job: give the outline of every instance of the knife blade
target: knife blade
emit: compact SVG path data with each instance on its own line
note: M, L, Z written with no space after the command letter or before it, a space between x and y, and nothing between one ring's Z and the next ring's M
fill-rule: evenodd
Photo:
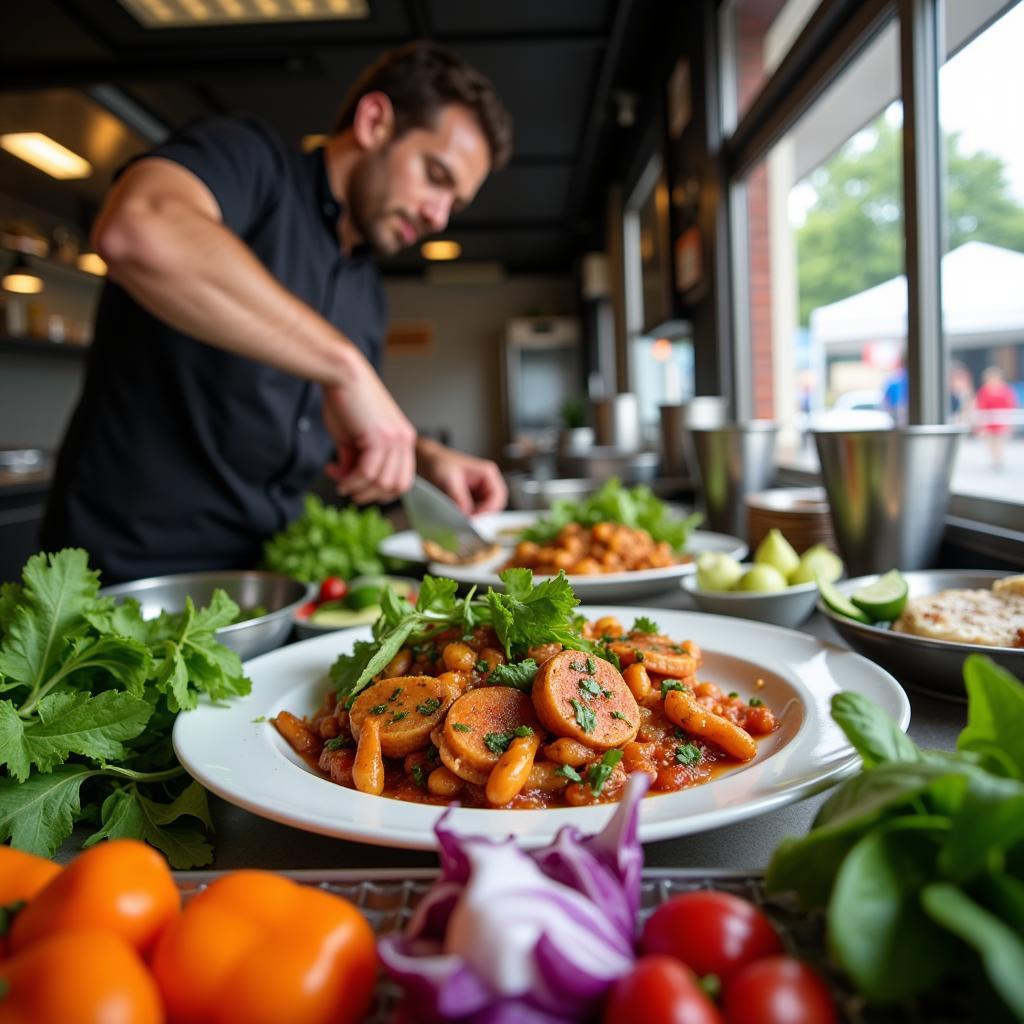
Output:
M413 528L423 539L431 541L460 559L469 559L494 546L491 542L482 537L470 520L449 496L422 478L416 475L412 487L401 498L404 509Z

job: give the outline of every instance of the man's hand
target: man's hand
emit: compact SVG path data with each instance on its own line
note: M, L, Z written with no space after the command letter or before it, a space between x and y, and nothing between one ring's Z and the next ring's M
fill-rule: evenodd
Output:
M498 467L494 462L455 451L435 441L421 438L416 443L417 467L418 473L448 494L465 513L500 511L506 506L508 494L504 479Z
M369 364L365 363L343 386L324 386L323 412L325 423L336 444L339 461L326 467L327 474L336 482L338 491L360 504L376 501L389 501L408 490L414 477L416 432Z

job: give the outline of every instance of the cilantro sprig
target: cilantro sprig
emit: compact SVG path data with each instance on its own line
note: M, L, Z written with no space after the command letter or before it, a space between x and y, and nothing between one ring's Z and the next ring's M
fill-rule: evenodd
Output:
M536 662L525 656L530 647L551 643L597 656L608 657L603 648L584 637L572 614L578 602L563 572L534 586L531 570L512 567L499 574L506 592L489 589L483 597L477 597L475 587L463 598L456 597L457 585L454 580L425 576L414 605L386 590L382 599L382 614L373 627L373 640L357 641L351 653L340 656L329 671L339 697L350 704L355 698L403 647L426 644L454 627L464 636L480 625L492 625L509 662L490 671L489 682L529 690L537 670Z
M85 550L68 549L30 558L19 583L0 586L0 746L0 840L44 856L52 856L77 823L98 812L98 827L85 844L109 837L139 837L162 850L175 868L188 868L210 863L213 851L203 834L212 830L205 792L187 777L170 748L170 731L177 711L195 708L200 692L217 701L249 692L238 655L215 640L215 630L236 620L239 608L223 591L216 591L208 608L197 608L189 599L184 612L144 621L137 601L119 604L99 596L99 573L89 569Z

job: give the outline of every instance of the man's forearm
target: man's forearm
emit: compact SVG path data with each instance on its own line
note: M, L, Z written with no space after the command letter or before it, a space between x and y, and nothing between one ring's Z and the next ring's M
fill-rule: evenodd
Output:
M111 260L110 277L147 310L175 328L202 341L320 383L343 386L368 365L356 347L320 315L282 286L244 243L228 229L172 198L153 208L140 204L130 211L133 238L123 258Z

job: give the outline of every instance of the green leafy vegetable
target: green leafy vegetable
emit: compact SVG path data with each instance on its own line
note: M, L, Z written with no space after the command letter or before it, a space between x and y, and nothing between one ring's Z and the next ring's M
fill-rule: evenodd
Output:
M492 752L500 755L505 752L513 739L513 735L511 731L504 732L495 732L487 733L484 738L484 744Z
M832 714L862 758L863 771L839 786L819 811L809 835L782 841L766 873L769 890L795 890L804 906L827 908L829 948L867 1000L884 1004L905 1003L952 973L958 980L947 988L952 992L975 992L986 983L1013 1019L1024 1019L1024 761L1020 731L1024 724L1024 685L987 658L971 654L963 667L968 696L968 719L954 753L920 749L881 710L861 695L844 692L833 697ZM976 1005L963 1008L971 1019Z
M660 634L660 626L648 617L640 616L634 622L632 631L653 635Z
M373 506L360 510L350 507L325 506L316 495L306 495L304 514L264 543L263 558L266 568L306 582L320 583L329 576L337 576L346 580L355 576L379 574L396 567L377 554L380 542L392 532L392 525Z
M697 765L702 759L702 752L699 746L693 743L686 743L676 747L675 754L675 759L677 763L689 766Z
M661 686L661 690L662 694L675 690L684 692L688 690L688 686L678 679L663 679Z
M600 794L605 784L616 766L621 760L624 753L618 749L611 749L604 754L600 763L593 765L588 770L587 779L590 784L592 794L596 796Z
M538 664L532 659L525 659L517 663L505 663L497 665L491 672L487 681L492 684L510 686L529 693L538 670Z
M595 493L579 501L557 500L548 514L523 533L523 538L543 543L552 540L567 524L575 522L589 527L601 522L612 522L647 531L656 542L666 541L676 551L683 551L691 532L702 519L698 513L682 520L673 518L667 506L644 484L625 489L618 479L611 478Z
M238 655L219 644L214 631L237 620L238 608L222 591L215 591L208 608L197 608L189 599L184 612L143 620L138 602L115 603L98 595L99 578L81 549L68 550L33 556L24 567L22 584L5 585L0 593L0 694L0 818L0 841L49 857L85 816L82 803L99 809L99 829L85 841L87 845L106 837L127 836L143 839L162 850L175 868L188 868L210 863L213 852L203 833L212 830L204 791L189 779L174 757L169 735L177 711L194 707L201 692L217 701L249 692Z
M472 732L472 727L464 723L453 723L453 729L460 732Z
M429 716L435 713L441 706L441 699L436 697L432 697L419 704L416 709L418 713L425 716Z
M570 702L574 710L576 722L585 733L592 733L596 725L596 716L594 711L576 699L571 699Z
M511 663L493 668L487 681L529 691L537 669L536 662L523 656L529 647L556 642L567 648L600 655L604 650L582 636L571 612L578 602L563 572L534 586L530 569L510 569L500 574L507 591L499 594L490 588L483 598L475 598L475 589L458 600L455 581L425 576L414 607L406 602L385 607L373 627L373 641L358 641L350 654L340 656L329 671L340 699L350 703L392 659L403 646L422 647L454 627L471 639L474 627L492 625Z
M554 774L558 775L577 783L582 782L582 777L576 769L567 764L563 764L554 770Z

